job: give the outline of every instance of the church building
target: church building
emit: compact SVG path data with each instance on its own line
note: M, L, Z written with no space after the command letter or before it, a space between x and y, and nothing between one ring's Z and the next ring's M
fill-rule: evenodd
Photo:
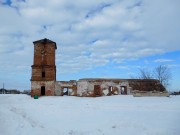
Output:
M57 47L56 42L50 40L45 38L45 39L38 40L33 42L34 46L34 56L32 68L31 83L31 95L32 97L36 95L41 96L63 96L65 95L70 96L93 97L105 96L116 95L123 95L146 96L168 96L167 92L163 86L158 80L152 79L122 79L116 78L118 79L102 78L89 78L79 79L78 81L74 80L66 81L56 81L56 70L55 55Z

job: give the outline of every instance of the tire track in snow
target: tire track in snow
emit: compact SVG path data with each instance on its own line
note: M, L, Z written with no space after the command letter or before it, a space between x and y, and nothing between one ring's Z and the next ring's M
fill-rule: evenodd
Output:
M32 128L38 127L42 128L46 128L36 120L31 119L33 118L27 117L27 114L21 110L15 107L11 107L10 111L11 111L19 116L23 119L23 123L24 121L29 123L30 124ZM20 128L23 128L25 125L25 123L24 123L20 125Z

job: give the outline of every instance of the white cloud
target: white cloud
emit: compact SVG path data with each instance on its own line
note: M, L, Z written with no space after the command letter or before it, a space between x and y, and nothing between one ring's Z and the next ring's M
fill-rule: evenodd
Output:
M7 71L4 73L20 71L21 68L18 65L25 67L32 65L33 49L33 41L44 38L48 38L56 42L58 46L56 59L58 71L62 73L73 72L77 72L86 69L91 69L98 66L103 66L111 62L116 63L121 63L125 60L130 59L137 59L143 57L163 53L172 50L179 50L180 36L180 18L179 16L180 12L179 1L177 0L172 1L168 0L156 0L158 1L138 0L129 1L121 0L93 0L89 1L79 0L74 1L56 0L47 1L43 0L25 0L27 1L12 0L11 6L7 5L0 5L0 18L2 18L0 22L1 29L0 30L0 64L3 65L10 63L11 66L0 67L0 70ZM25 72L31 72L28 68Z
M156 62L160 62L158 63L169 62L173 62L175 60L169 59L157 59L153 61Z
M143 8L144 12L142 14L142 18L140 18L143 22L143 28L146 34L146 37L150 43L154 45L154 46L161 47L165 50L167 51L179 49L180 37L179 39L180 31L180 21L180 16L179 18L180 10L180 1L178 0L172 0L174 1L168 0L159 0L154 2L146 0L145 0Z
M115 68L124 69L129 69L129 67L127 66L119 66Z
M168 64L166 65L170 68L179 68L180 66L179 64Z

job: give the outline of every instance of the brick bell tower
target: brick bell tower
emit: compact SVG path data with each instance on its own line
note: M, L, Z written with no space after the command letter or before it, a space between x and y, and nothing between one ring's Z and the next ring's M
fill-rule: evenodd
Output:
M33 42L34 46L34 59L32 67L31 86L31 96L37 95L40 96L53 96L55 91L56 72L55 57L55 51L57 48L56 43L50 40L45 38L45 39L38 40Z

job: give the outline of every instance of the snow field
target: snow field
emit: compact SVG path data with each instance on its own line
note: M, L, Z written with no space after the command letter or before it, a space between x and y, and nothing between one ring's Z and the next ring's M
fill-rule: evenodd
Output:
M110 96L94 98L78 97L67 96L41 97L38 99L34 99L26 95L0 95L0 135L60 135L130 135L180 135L180 96L162 97L140 97L124 96L120 95L116 96Z

